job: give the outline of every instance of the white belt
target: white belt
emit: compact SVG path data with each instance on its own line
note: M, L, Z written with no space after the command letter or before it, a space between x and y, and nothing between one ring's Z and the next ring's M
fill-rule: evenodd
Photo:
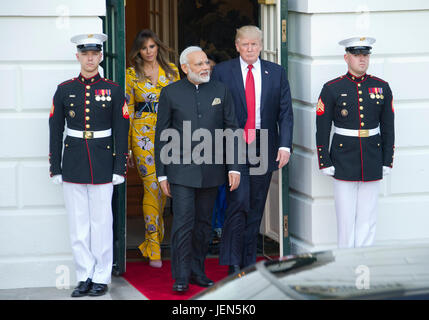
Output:
M102 138L111 136L111 129L104 130L100 131L83 131L75 130L67 128L66 133L68 136L85 139Z
M379 127L372 129L356 129L358 130L351 129L339 128L334 126L334 133L341 135L355 137L366 137L373 136L379 134L380 134L380 129Z

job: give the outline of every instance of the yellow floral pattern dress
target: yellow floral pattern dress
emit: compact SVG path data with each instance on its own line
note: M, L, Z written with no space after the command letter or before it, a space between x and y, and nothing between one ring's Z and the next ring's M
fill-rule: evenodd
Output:
M126 74L126 97L128 104L130 118L129 147L133 154L138 171L143 183L144 193L142 204L142 208L145 221L145 240L139 247L143 256L153 260L157 260L161 259L161 248L160 246L164 236L164 228L163 213L166 201L166 197L162 192L156 177L154 155L154 142L159 98L161 90L170 83L179 80L179 73L177 68L174 64L170 64L173 69L177 71L177 76L172 80L168 79L163 69L159 66L158 81L155 85L148 79L143 82L140 81L134 68L128 68Z

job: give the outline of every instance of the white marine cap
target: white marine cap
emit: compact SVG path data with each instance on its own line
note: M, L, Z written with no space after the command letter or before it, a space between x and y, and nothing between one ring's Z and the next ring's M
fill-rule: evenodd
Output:
M339 44L340 45L344 46L346 51L351 53L354 54L370 54L371 52L372 47L371 45L376 42L376 38L366 37L352 37L354 38L350 38L340 41Z
M77 49L80 51L87 51L91 50L96 51L101 51L103 42L107 40L107 35L103 34L81 34L74 36L71 38L71 42L75 43L77 45Z

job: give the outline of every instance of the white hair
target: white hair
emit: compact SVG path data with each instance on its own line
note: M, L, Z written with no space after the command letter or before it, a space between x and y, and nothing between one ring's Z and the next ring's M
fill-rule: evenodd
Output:
M189 53L203 51L200 47L196 46L190 46L183 50L180 56L180 63L181 65L186 64L190 63L189 62L187 57Z
M261 30L256 26L250 25L246 25L248 26L243 26L240 28L236 30L236 34L235 41L237 44L240 40L240 38L245 38L245 37L258 39L262 44L263 39L263 35Z

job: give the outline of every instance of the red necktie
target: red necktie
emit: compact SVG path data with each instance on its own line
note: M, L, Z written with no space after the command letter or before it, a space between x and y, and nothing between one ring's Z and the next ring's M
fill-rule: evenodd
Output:
M245 92L247 108L247 115L248 115L246 124L244 130L245 137L245 141L249 144L254 141L255 137L255 88L254 79L252 71L253 65L248 65L248 69L245 86Z

